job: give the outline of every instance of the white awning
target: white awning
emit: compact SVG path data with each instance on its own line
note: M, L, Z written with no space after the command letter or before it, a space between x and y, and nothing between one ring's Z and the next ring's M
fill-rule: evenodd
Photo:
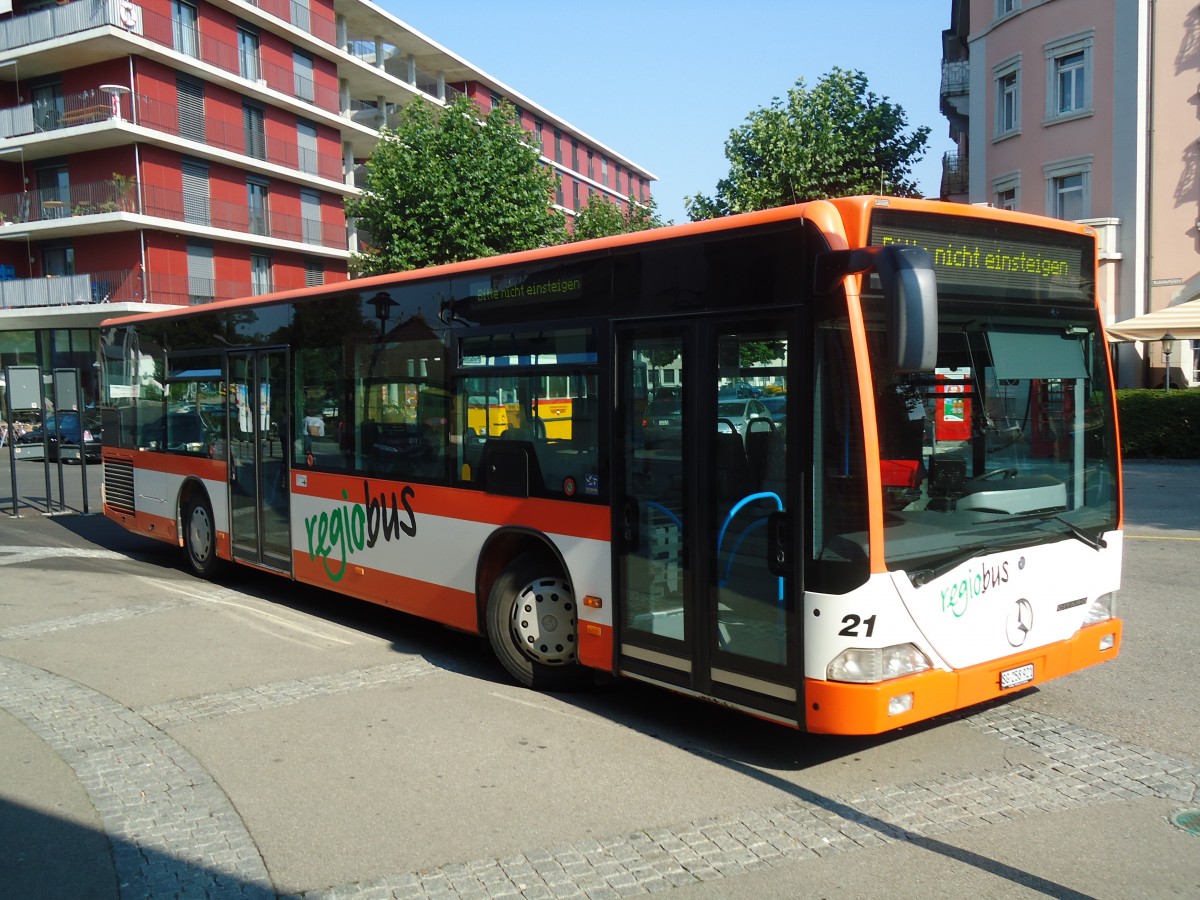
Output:
M1106 327L1106 331L1110 341L1159 341L1168 333L1178 339L1200 340L1200 297L1184 303L1169 307L1144 315L1125 320Z

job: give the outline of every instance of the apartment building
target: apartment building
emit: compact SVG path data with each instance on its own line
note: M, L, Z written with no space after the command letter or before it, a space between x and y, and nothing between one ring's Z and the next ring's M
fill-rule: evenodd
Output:
M504 98L519 106L522 125L542 143L543 161L562 177L558 206L571 215L597 191L624 205L628 196L647 201L654 174L457 56L370 1L348 0L0 0L0 364L78 368L92 400L97 324L110 316L345 280L356 237L342 210L384 125L415 97L442 104L466 93L486 111Z
M944 157L941 197L951 201L981 203L1085 222L1100 235L1101 263L1098 290L1107 325L1123 325L1157 311L1171 309L1177 339L1171 359L1172 384L1200 386L1200 339L1200 304L1184 307L1200 295L1200 190L1196 119L1200 73L1200 5L1183 0L951 0L951 26L943 32L941 106L957 149ZM1165 382L1163 346L1154 319L1127 333L1145 339L1115 344L1118 387L1154 386Z

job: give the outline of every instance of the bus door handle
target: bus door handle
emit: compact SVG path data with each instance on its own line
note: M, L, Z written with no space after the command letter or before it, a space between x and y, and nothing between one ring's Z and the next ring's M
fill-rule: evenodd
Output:
M621 522L621 540L625 550L635 550L640 544L640 512L638 502L635 498L627 497L622 507Z
M771 573L780 577L786 577L792 575L792 550L790 516L784 511L771 513L768 519L768 568Z

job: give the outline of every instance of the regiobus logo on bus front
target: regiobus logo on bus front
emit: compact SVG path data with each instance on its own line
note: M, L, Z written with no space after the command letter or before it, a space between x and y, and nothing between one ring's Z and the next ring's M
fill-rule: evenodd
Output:
M970 599L981 597L991 589L1009 581L1009 564L1007 560L993 565L982 564L977 572L970 573L941 589L941 598L942 610L951 612L955 618L960 618L966 613Z
M397 498L396 491L391 491L389 507L387 492L382 490L377 497L372 496L369 481L363 480L364 501L335 507L332 512L324 511L304 519L310 561L320 557L326 573L332 582L340 581L346 571L349 555L374 547L381 535L386 542L400 539L401 533L413 538L417 532L417 520L411 504L416 492L411 485L404 485ZM340 559L337 569L330 568L330 559L335 553ZM349 492L344 488L341 499L349 501ZM400 517L401 507L407 515L406 520Z

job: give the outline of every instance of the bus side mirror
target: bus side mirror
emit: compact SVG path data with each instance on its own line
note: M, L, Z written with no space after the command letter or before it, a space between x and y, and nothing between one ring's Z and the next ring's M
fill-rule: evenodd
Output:
M878 273L886 306L890 360L897 372L932 372L936 366L938 325L937 287L931 256L925 249L909 246L887 245L821 253L817 255L814 272L814 291L818 294L830 293L845 276L865 273L873 269Z
M937 288L931 255L922 248L903 246L887 246L880 249L874 260L876 270L879 274L888 312L888 338L891 361L898 372L932 372L936 365L938 338Z

